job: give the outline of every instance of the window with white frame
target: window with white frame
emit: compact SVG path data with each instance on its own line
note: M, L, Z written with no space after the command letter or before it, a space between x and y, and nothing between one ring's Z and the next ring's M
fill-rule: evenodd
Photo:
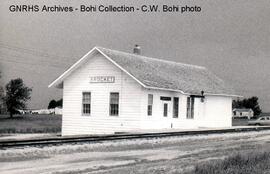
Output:
M148 116L152 116L152 112L153 102L153 94L148 94L148 100L147 113Z
M187 118L189 119L193 119L194 117L194 97L187 97Z
M173 118L178 118L179 108L179 98L178 97L174 97L173 100Z
M109 108L110 106L110 110L109 113L110 111L110 116L118 116L119 114L119 93L117 92L111 92L110 95L110 104Z
M83 92L82 95L82 114L85 115L90 115L91 113L91 92Z

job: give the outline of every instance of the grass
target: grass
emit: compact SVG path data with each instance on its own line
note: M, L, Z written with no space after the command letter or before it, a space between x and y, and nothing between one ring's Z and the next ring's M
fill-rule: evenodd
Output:
M0 134L9 133L57 133L61 132L61 126L62 116L60 115L41 115L35 114L33 115L15 115L14 118L9 118L9 116L7 115L0 115ZM247 125L247 119L233 119L233 126L246 125Z
M61 126L62 116L60 115L17 115L13 117L15 118L10 118L6 115L0 115L0 134L9 133L56 133L61 132Z
M197 165L194 170L189 173L192 174L223 174L263 174L270 173L270 152L252 152L254 153L244 154L237 154L233 156L225 158L224 160L216 161L211 161L201 164Z
M246 119L239 119L235 118L237 119L232 119L232 126L247 126L248 125L248 121L250 120Z

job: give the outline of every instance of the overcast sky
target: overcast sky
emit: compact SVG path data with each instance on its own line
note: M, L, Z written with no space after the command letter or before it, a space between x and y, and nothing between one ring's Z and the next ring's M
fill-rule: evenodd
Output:
M264 0L257 1L251 0L204 0L170 1L170 4L201 6L202 11L198 13L183 14L179 13L101 13L11 13L8 9L11 4L33 4L44 5L39 1L20 1L2 0L0 10L0 70L2 74L2 84L6 83L12 78L21 77L29 87L33 87L32 99L28 108L46 108L50 99L61 99L62 91L58 89L47 89L48 84L64 71L68 67L96 45L128 52L132 52L134 44L139 44L142 48L142 55L204 66L233 86L237 93L247 97L257 95L264 111L270 111L270 0ZM73 6L97 4L110 4L114 5L121 4L132 5L131 1L117 1L117 4L113 1L77 1L46 1L46 5L68 5ZM166 4L168 1L132 1L138 6L145 4Z

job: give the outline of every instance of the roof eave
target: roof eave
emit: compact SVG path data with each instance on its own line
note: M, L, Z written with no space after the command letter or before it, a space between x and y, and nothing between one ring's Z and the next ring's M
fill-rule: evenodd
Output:
M108 56L104 53L96 46L86 54L74 64L69 68L62 74L57 78L49 85L48 84L48 88L54 87L58 87L58 89L60 84L60 87L62 82L63 84L63 81L73 70L74 69L78 67L83 60L84 60L95 51L98 51L100 53L108 60L120 69L127 74L133 79L137 82L144 87L146 87L146 85L144 84L135 77L122 67L113 60Z
M71 73L73 69L80 65L80 63L88 57L88 55L92 54L96 49L96 47L95 47L92 49L87 53L80 59L66 70L66 71L57 78L49 85L48 84L48 88L54 87L58 87L58 85L60 85L67 76Z
M178 92L185 95L191 95L194 93L183 92L185 91L174 89L165 88L153 87L149 86L145 86L146 90L147 89L162 90L165 91ZM206 95L211 96L219 96L234 97L244 97L240 95L231 94L217 93L204 93L205 97Z
M214 96L220 96L233 97L242 97L244 96L233 94L218 93L214 94L216 93L206 93L203 95Z
M186 95L190 95L190 93L186 93L181 90L174 89L164 88L155 87L149 86L145 86L146 89L162 90L167 91L175 92L179 92Z

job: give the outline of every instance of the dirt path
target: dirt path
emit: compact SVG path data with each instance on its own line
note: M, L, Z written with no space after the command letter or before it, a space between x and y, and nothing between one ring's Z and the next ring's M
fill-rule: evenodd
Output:
M1 174L28 173L26 174L47 173L102 173L115 174L138 173L173 173L182 172L190 169L196 164L204 161L221 159L227 156L242 152L251 152L255 150L259 150L270 151L270 131L264 131L260 132L238 133L202 136L175 137L147 140L137 140L123 141L107 142L95 144L82 144L59 146L55 146L40 148L10 149L0 151L0 168Z

